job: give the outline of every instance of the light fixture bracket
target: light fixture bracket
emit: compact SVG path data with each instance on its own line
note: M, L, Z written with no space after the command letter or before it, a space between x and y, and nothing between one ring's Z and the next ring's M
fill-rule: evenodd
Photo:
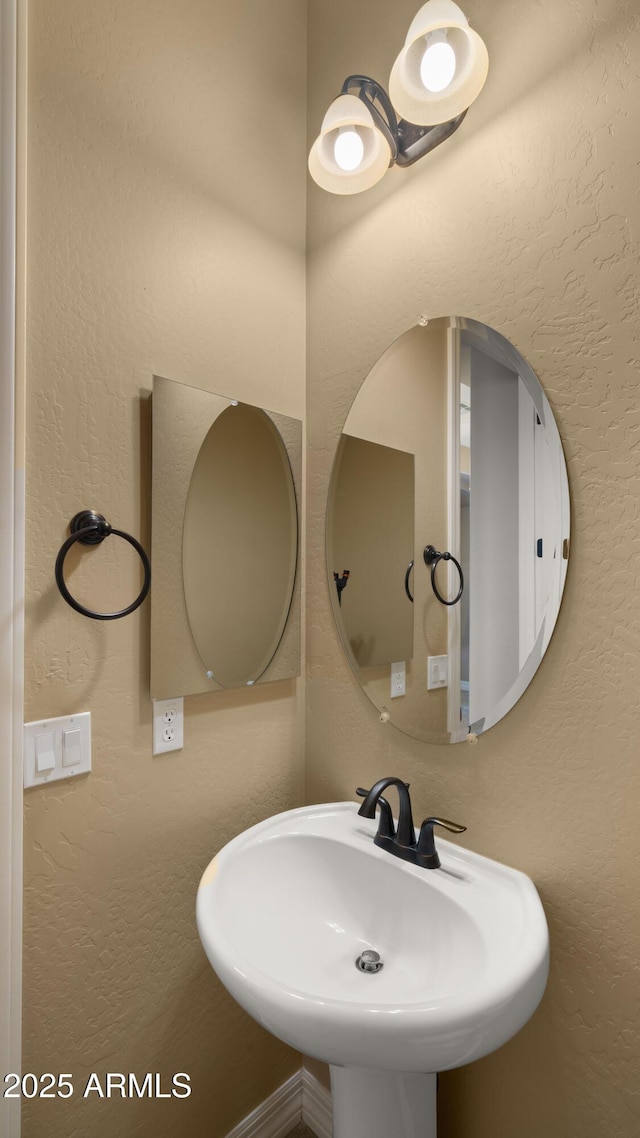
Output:
M367 106L376 126L387 140L391 153L390 166L396 165L402 168L410 166L452 135L459 128L467 112L466 108L461 114L446 122L433 126L421 126L397 117L387 91L377 81L369 77L360 75L351 75L346 78L342 87L341 94L355 94Z
M429 127L419 126L402 119L398 119L398 155L394 163L402 168L410 166L450 137L460 126L467 113L466 108L460 115L444 123Z

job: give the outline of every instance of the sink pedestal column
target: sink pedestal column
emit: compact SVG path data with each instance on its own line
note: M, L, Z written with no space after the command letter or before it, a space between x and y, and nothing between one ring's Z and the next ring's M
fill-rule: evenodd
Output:
M436 1074L414 1074L356 1068L344 1068L330 1065L333 1108L333 1138L436 1138Z

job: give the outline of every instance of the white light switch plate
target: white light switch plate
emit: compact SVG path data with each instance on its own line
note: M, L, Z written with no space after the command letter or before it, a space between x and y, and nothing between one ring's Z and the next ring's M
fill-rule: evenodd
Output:
M428 657L428 690L447 687L448 685L448 655L436 656Z
M56 717L24 724L24 787L40 786L55 781L72 778L91 771L91 726L90 711L63 717Z

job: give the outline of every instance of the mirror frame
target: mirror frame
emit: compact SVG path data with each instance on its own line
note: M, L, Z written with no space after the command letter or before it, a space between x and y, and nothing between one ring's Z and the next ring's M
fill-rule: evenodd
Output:
M152 403L152 561L150 693L152 700L217 691L239 691L266 683L300 676L301 614L300 533L299 507L302 487L302 424L299 420L260 407L277 429L286 450L291 470L296 511L296 567L289 609L280 640L270 661L259 677L250 683L225 687L208 676L191 631L184 591L182 566L184 514L194 466L202 445L214 421L229 407L240 401L154 375Z

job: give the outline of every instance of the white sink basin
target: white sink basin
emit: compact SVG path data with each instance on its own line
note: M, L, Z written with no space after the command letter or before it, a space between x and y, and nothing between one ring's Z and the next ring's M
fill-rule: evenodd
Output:
M532 1015L544 992L548 969L548 930L542 906L533 883L524 874L444 840L436 842L443 867L432 871L410 865L373 845L377 823L358 816L359 803L344 802L304 808L277 815L241 834L222 849L206 869L198 889L197 918L200 937L213 968L237 1002L272 1033L301 1051L338 1067L370 1068L380 1072L435 1072L465 1064L491 1052L512 1037ZM364 948L378 951L385 967L375 973L360 972L354 963Z

